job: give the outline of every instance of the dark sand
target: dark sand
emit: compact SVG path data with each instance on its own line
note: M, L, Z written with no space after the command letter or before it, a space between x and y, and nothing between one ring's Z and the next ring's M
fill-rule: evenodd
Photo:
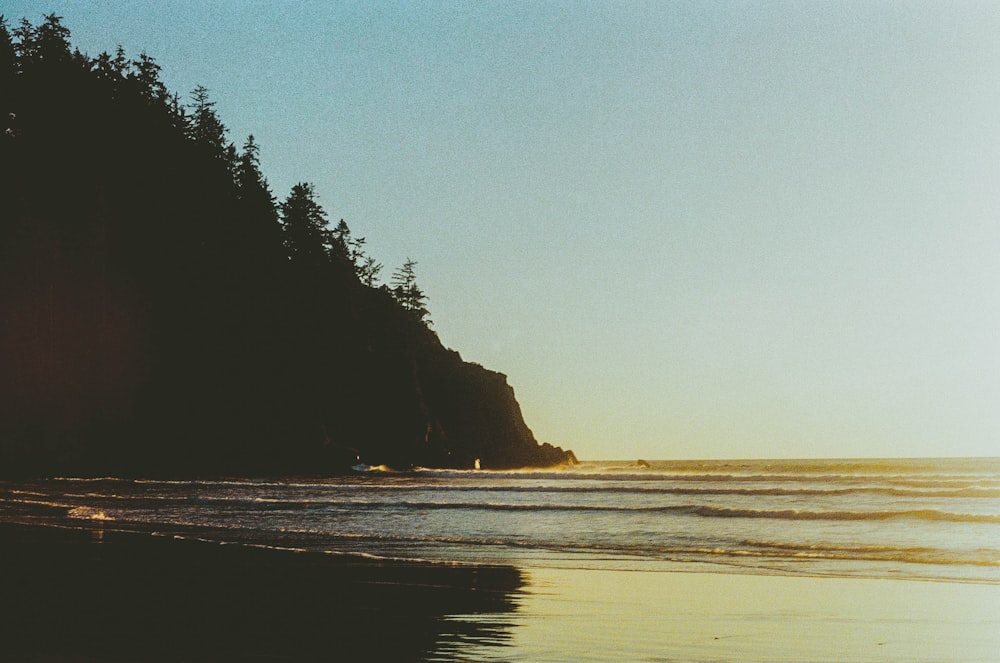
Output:
M515 609L514 596L523 583L519 570L509 567L482 567L382 562L365 558L219 544L134 533L74 530L0 523L0 569L2 584L0 623L0 661L303 661L417 661L462 642L501 645L510 637L510 621L495 618Z

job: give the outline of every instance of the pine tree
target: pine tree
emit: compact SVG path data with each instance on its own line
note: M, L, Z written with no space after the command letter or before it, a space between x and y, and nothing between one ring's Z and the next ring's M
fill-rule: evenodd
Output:
M16 60L13 42L4 16L0 14L0 140L14 136L16 132L15 125L16 115L13 108L14 80L16 73Z
M273 207L274 199L269 186L260 169L259 148L252 133L247 139L237 160L236 181L240 198L245 199L265 199L270 201Z
M91 71L94 72L99 80L109 83L116 93L120 88L120 84L126 77L129 64L123 48L119 46L116 51L114 59L108 52L103 52L91 62Z
M407 258L403 266L394 272L391 281L391 291L395 298L405 310L410 312L416 316L418 320L430 324L429 312L426 306L426 296L416 282L415 268L417 264L414 260Z
M187 130L188 137L200 146L207 150L214 156L223 160L227 157L226 129L215 111L215 103L209 99L208 89L199 84L192 93L193 102L189 106L191 114L188 121Z
M342 218L332 233L333 243L331 249L331 257L336 260L340 260L348 264L356 277L366 286L373 287L376 279L383 266L373 258L365 253L364 246L366 241L364 237L354 237L345 221Z
M330 254L333 259L342 261L350 265L352 269L356 271L355 264L355 257L353 253L354 247L354 240L351 232L345 221L342 218L332 232L332 242Z
M166 87L159 78L161 68L152 57L143 52L138 59L131 61L131 70L128 75L128 79L136 84L141 95L148 103L166 107L169 97L169 93ZM216 117L216 122L221 126ZM224 127L223 129L223 141L224 139Z
M282 231L279 220L277 203L265 178L260 170L259 149L253 135L249 135L235 163L235 181L240 220L240 228L234 241L239 243L248 251L257 255L276 256L282 242Z
M5 84L13 74L15 70L16 61L13 40L4 16L0 13L0 78ZM4 87L5 92L8 88Z
M327 262L333 240L332 236L327 226L327 214L316 200L313 185L309 183L299 183L294 186L285 201L280 204L280 211L285 245L289 259L300 264L318 265Z
M383 267L381 263L377 262L375 258L366 254L358 268L357 274L360 280L363 284L369 287L375 287L379 275Z
M13 49L19 65L23 68L26 63L35 58L38 50L37 41L37 29L27 18L22 18L20 26L13 30Z
M69 62L72 58L69 41L70 31L61 23L62 17L50 13L39 27L33 26L27 19L23 19L20 27L14 31L15 43L15 51L23 66L25 63L40 64L52 64Z

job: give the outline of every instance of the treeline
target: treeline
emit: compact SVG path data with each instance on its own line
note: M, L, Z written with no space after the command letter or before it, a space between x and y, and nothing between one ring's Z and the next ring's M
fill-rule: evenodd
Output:
M0 373L0 473L272 473L337 471L361 459L373 464L467 467L480 457L484 467L546 465L567 460L567 453L536 443L503 376L466 362L442 346L429 326L427 302L410 259L394 272L388 285L379 284L382 268L343 220L332 226L310 183L300 183L279 203L262 172L258 146L251 135L239 148L231 142L205 87L196 89L187 103L161 83L159 65L145 53L132 60L120 49L91 58L74 49L60 18L50 14L37 26L25 20L13 30L0 19Z

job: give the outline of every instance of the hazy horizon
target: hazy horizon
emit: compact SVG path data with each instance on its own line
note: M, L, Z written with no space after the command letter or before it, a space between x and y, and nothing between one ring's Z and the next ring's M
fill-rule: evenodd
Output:
M893 462L906 461L960 461L981 459L986 460L1000 460L1000 455L938 456L887 456L881 457L869 456L835 457L736 457L677 458L631 457L578 458L581 462L594 463L608 462L617 463L634 463L639 460L650 462L685 463L716 462L732 463L749 462L754 463L761 462L780 461L786 463L802 462L817 463L829 462L833 463L858 461L865 462L889 461Z
M157 61L169 90L184 95L204 84L237 146L253 133L261 149L262 168L279 200L299 181L312 182L331 220L344 219L388 274L412 257L439 336L466 359L506 374L537 440L573 449L580 459L762 459L995 457L1000 439L1000 119L1000 7L987 3L502 3L303 3L8 0L1 9L11 27L51 12L63 17L73 46L92 56L122 46L131 58L145 51Z

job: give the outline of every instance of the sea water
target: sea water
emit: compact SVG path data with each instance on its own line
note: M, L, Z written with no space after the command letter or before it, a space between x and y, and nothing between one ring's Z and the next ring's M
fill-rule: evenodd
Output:
M1000 584L1000 459L922 459L918 460L806 460L595 462L542 471L391 471L376 467L356 475L328 478L221 479L188 481L56 478L27 482L0 482L0 519L94 529L137 529L167 535L393 559L516 565L523 568L716 572L764 575L890 578Z

